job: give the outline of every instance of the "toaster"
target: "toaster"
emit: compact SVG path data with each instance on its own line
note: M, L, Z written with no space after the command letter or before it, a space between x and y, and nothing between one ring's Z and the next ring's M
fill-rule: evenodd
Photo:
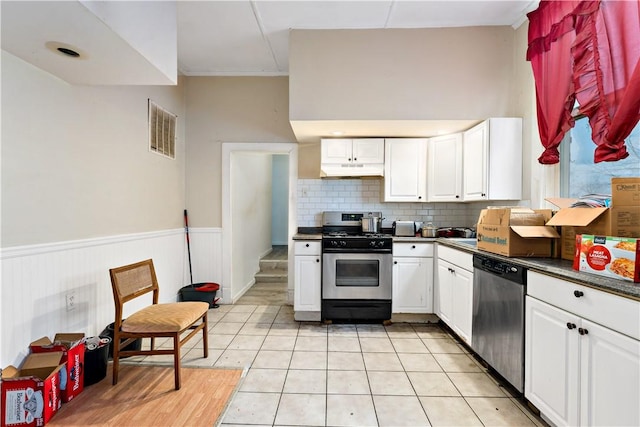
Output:
M416 232L415 225L414 221L395 221L392 226L393 228L393 235L396 236L414 237Z

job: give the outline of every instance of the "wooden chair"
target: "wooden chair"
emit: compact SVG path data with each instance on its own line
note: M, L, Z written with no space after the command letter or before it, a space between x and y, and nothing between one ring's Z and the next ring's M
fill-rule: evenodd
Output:
M159 289L155 272L153 261L149 259L144 261L116 268L110 269L110 274L115 305L115 315L113 347L113 385L117 384L119 369L119 358L125 356L172 354L174 358L175 384L175 389L179 390L181 385L180 378L180 350L183 345L201 330L203 334L204 358L208 357L208 337L207 314L209 304L205 302L182 302L158 304ZM123 320L123 304L150 292L153 293L152 304L128 316ZM120 350L136 340L136 339L151 338L150 350ZM173 339L173 349L155 349L154 342L156 337L167 337ZM189 329L189 334L181 338L182 334ZM121 344L120 339L125 339Z

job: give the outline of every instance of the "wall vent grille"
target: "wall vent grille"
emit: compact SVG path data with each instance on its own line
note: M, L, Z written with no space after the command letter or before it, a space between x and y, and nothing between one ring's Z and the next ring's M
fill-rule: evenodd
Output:
M153 101L149 99L149 147L150 151L157 153L175 160L175 140L177 120L177 116L157 104Z

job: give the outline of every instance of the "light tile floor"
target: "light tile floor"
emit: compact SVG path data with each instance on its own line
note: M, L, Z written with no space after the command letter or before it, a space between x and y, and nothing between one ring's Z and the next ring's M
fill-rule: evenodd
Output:
M202 340L194 338L183 347L183 366L206 366L244 368L246 374L220 422L220 426L430 426L547 426L493 377L445 330L436 325L399 323L390 325L362 325L303 323L294 321L292 306L222 305L209 311L209 358L202 358ZM171 356L151 356L125 359L123 363L171 363Z

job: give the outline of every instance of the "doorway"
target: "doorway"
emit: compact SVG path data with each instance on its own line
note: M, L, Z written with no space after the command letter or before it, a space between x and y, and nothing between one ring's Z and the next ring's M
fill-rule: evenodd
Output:
M281 162L286 161L288 174L284 178L288 185L286 210L286 230L279 239L286 237L286 242L290 242L297 229L296 211L297 189L297 143L222 143L222 274L223 294L222 303L233 304L251 287L251 269L257 267L260 257L270 251L272 240L271 206L265 211L267 192L269 200L272 194L271 188L260 187L256 174L263 176L267 162L269 166L276 155ZM291 275L287 278L287 302L293 303L293 279ZM292 250L287 250L286 261L292 266ZM268 225L262 222L269 217ZM268 180L273 180L270 174Z

